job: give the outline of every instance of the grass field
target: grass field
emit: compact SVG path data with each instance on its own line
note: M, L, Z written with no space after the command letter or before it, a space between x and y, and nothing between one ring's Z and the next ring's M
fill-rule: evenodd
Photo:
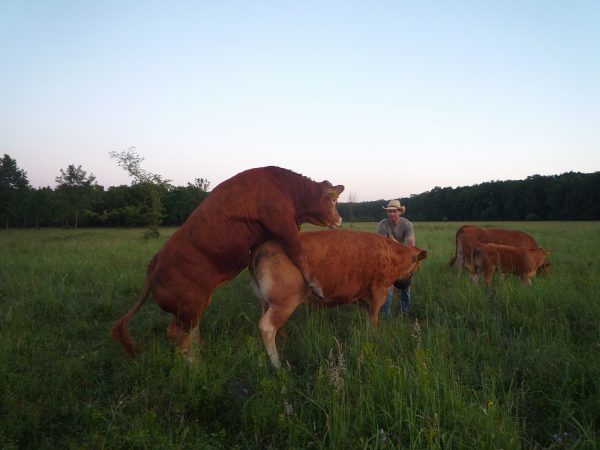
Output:
M203 338L196 363L190 364L175 353L165 333L170 317L149 300L132 322L131 331L143 350L139 358L132 361L108 335L112 322L133 305L142 288L147 262L174 229L164 229L158 241L142 239L143 229L0 230L0 449L84 448L213 449L228 448L323 448L332 449L386 448L442 449L599 448L600 440L600 222L536 222L496 224L529 232L548 250L554 271L525 288L516 277L496 279L492 290L473 285L465 275L444 267L454 251L454 234L460 223L416 223L417 245L430 251L412 282L414 318L390 318L374 330L364 310L354 305L324 310L300 307L286 325L288 340L279 350L288 370L276 372L270 366L257 329L260 307L252 292L246 271L216 293L200 327ZM354 229L375 230L375 224L354 224Z

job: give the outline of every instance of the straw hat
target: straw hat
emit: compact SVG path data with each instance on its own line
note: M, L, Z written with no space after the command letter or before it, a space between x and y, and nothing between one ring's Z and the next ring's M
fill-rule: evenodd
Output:
M401 205L400 200L394 199L395 200L390 200L387 206L382 208L388 211L392 210L396 210L400 211L401 214L403 214L405 210L405 207Z

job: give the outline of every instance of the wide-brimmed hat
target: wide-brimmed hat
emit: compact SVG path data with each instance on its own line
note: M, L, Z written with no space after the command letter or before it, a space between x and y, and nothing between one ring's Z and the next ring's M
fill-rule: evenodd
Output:
M393 210L398 210L401 212L399 213L404 213L405 209L405 207L401 205L400 200L394 199L395 200L390 200L387 206L382 208L388 211Z

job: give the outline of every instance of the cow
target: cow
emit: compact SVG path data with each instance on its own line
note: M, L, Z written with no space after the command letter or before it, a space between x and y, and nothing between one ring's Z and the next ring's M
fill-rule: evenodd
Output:
M480 243L473 249L472 254L473 271L472 278L475 283L477 283L480 275L483 275L485 281L488 286L491 286L493 276L497 269L501 273L518 275L526 285L531 285L531 278L537 273L541 271L548 270L550 266L546 259L550 252L542 248L523 248L498 244L486 243Z
M455 240L455 254L448 263L448 267L452 267L456 262L460 271L464 266L469 272L473 273L473 266L471 258L475 246L480 243L493 243L526 248L537 248L538 244L533 237L526 233L518 230L502 229L473 226L474 225L464 225L457 230Z
M368 232L339 230L303 232L300 237L311 271L320 279L325 299L317 303L326 307L336 306L360 301L368 307L371 321L377 327L379 311L385 301L388 290L394 282L407 283L427 255L427 251L416 247L403 245L391 238ZM249 267L254 291L261 301L263 313L259 321L259 327L266 350L273 366L277 369L282 368L275 342L277 333L297 307L303 303L314 304L314 298L304 282L298 268L292 263L278 241L268 241L256 250Z
M127 329L129 323L151 293L161 309L174 315L167 329L167 334L182 354L190 358L190 336L192 332L199 338L199 323L215 289L229 281L247 267L256 248L269 239L275 240L301 275L303 281L317 298L323 296L322 290L307 264L300 238L300 223L311 223L319 226L340 227L342 220L336 209L337 200L345 186L334 186L328 181L316 182L304 176L283 168L271 166L246 170L219 184L173 234L151 260L142 294L137 303L113 325L111 334L132 357L138 350Z

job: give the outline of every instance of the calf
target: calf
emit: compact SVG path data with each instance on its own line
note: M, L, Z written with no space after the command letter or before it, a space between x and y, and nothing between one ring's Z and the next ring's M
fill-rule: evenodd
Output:
M388 289L397 280L408 281L427 255L427 250L401 244L394 240L374 233L339 230L326 231L302 232L300 237L310 270L320 280L325 300L318 303L327 306L334 306L362 301L368 306L371 320L377 326L379 310L385 301ZM276 345L275 338L278 331L298 306L311 301L314 297L304 282L301 274L276 241L269 241L257 249L249 266L255 292L262 302L263 314L259 322L262 339L274 368L282 368Z
M483 275L487 285L490 286L492 281L493 276L496 270L505 273L518 275L525 284L531 285L531 278L538 272L548 270L550 265L545 259L550 253L542 248L522 248L504 245L487 243L482 243L474 248L472 254L472 260L474 268L472 278L474 282L478 281L480 275Z
M473 249L480 243L491 243L507 245L526 248L537 248L538 244L532 236L520 230L502 229L469 225L464 225L457 230L455 238L455 253L447 265L450 267L456 263L460 269L464 268L471 272L473 271L472 256Z

